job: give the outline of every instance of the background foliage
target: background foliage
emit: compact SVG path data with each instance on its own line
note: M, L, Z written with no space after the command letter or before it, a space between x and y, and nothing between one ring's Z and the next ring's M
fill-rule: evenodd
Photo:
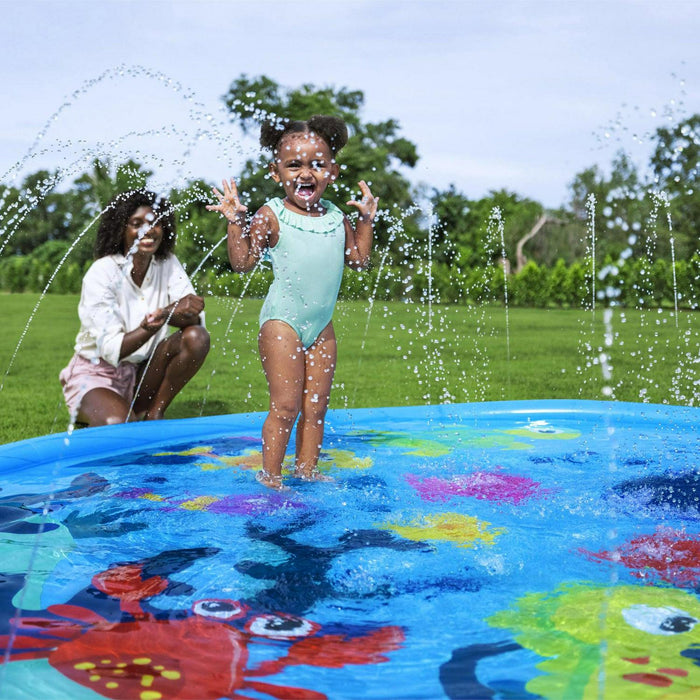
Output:
M374 123L363 119L364 95L361 91L306 84L288 89L265 76L241 76L234 80L222 98L232 118L246 133L257 134L261 119L285 117L301 120L315 113L336 113L347 121L352 136L340 155L341 177L328 195L341 205L355 195L356 183L365 178L380 197L373 265L369 275L346 274L342 294L346 298L412 299L464 303L486 298L519 306L582 308L595 305L594 286L602 303L613 298L619 303L640 309L653 305L697 307L697 247L700 200L698 169L700 114L655 132L648 167L641 173L625 152L617 153L606 174L596 165L572 176L567 205L555 211L503 188L475 200L452 185L441 191L410 180L411 170L419 159L419 147L404 136L397 118ZM59 172L39 171L27 176L19 186L0 184L0 291L21 292L78 293L84 271L92 260L92 245L97 218L115 193L147 185L152 173L135 161L116 163L95 160L91 168L59 192ZM213 183L200 178L168 193L178 212L178 254L202 293L262 296L270 277L268 271L257 271L251 279L231 274L226 256L222 221L205 210ZM278 189L267 175L268 156L247 160L236 177L251 214ZM613 285L615 296L600 291ZM537 225L538 233L521 243Z

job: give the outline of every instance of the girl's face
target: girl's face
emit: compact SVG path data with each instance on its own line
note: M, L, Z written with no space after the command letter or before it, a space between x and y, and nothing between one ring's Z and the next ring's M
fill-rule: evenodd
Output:
M275 153L275 160L270 166L271 175L274 180L282 184L288 203L303 213L317 213L319 209L319 202L326 188L338 175L339 167L334 161L330 148L325 140L313 133L293 133L282 138Z
M163 235L162 221L158 220L152 208L148 206L141 206L132 213L127 222L123 237L123 243L124 255L128 255L131 250L133 255L139 253L150 256L156 253L162 241Z

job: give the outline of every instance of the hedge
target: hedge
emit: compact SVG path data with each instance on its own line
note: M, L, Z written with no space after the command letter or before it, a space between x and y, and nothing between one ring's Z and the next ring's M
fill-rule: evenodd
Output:
M340 292L340 299L388 299L443 303L504 303L507 297L509 305L540 308L589 308L593 302L594 284L597 305L613 298L621 306L641 308L658 307L696 309L700 301L700 258L697 254L687 261L649 260L643 257L614 262L607 260L599 267L593 280L590 260L567 265L560 259L553 267L541 266L531 260L517 273L505 274L500 265L464 269L437 262L417 261L401 266L380 264L362 272L346 269ZM48 293L79 293L82 277L89 262L82 266L69 260L56 271L55 264L39 257L14 255L0 260L0 290L8 292L41 292L48 286ZM211 269L199 272L192 280L201 294L238 298L242 296L262 298L273 278L269 266L262 266L254 272L242 275L231 272L218 273Z

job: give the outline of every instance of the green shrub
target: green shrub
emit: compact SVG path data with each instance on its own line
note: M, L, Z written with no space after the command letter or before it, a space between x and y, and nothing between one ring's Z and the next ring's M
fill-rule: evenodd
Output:
M27 256L15 255L0 261L0 285L2 289L14 293L19 293L26 290L29 279L30 265L30 261Z
M339 295L342 300L408 300L427 302L430 293L434 303L481 304L504 304L507 292L509 305L527 307L588 308L592 302L593 280L590 260L568 264L560 259L550 268L530 260L519 273L505 276L501 265L466 267L456 263L434 262L429 266L417 259L403 265L377 264L362 272L345 268ZM607 287L615 288L615 302L629 308L648 309L662 307L673 308L675 294L680 307L694 309L700 307L700 253L687 260L677 260L673 268L669 260L659 259L650 262L647 257L631 257L624 261L615 261L609 256L597 267L596 275L607 265L610 271L603 279L595 279L597 293L605 295ZM66 294L79 293L83 276L93 261L68 258L58 267L69 248L66 241L48 241L28 255L15 255L0 259L0 291L21 292L43 292L51 279L48 293ZM272 280L270 265L263 265L248 273L219 272L213 267L201 269L192 280L200 294L233 298L261 298L266 295ZM599 297L595 302L601 306L606 302Z
M576 305L573 295L573 291L570 287L569 282L569 271L564 260L559 258L548 275L547 288L547 299L548 305L553 305L565 308Z
M515 305L522 306L538 307L542 308L547 306L549 289L548 276L546 268L538 266L534 261L529 261L522 269L521 271L512 277L512 292L510 297Z

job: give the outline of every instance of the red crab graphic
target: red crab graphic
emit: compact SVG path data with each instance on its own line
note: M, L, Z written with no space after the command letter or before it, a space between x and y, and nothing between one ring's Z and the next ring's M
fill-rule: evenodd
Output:
M247 617L248 607L235 601L211 599L195 602L191 615L173 619L159 619L142 609L140 601L162 592L168 585L167 579L157 575L143 579L141 564L128 564L115 567L94 577L92 583L99 591L119 600L121 611L134 618L130 621L112 622L85 608L74 605L54 605L47 609L56 618L26 617L14 620L17 634L0 636L0 646L10 647L9 661L47 657L51 666L70 679L114 700L159 700L169 698L185 698L201 700L228 698L243 700L249 697L238 691L250 690L283 700L319 700L328 697L314 690L270 684L253 679L277 673L291 665L339 668L349 664L368 664L388 661L384 653L400 648L404 636L401 628L390 626L379 628L361 637L352 638L345 635L318 635L321 626L302 618L281 613L255 616L241 629L227 623ZM265 639L290 641L285 656L261 662L256 668L248 669L248 644Z
M584 549L578 551L592 561L602 561L619 562L629 569L632 576L647 580L652 583L659 579L664 582L681 587L696 587L700 581L700 535L690 535L683 530L660 526L653 535L640 535L627 541L611 551L592 552Z

